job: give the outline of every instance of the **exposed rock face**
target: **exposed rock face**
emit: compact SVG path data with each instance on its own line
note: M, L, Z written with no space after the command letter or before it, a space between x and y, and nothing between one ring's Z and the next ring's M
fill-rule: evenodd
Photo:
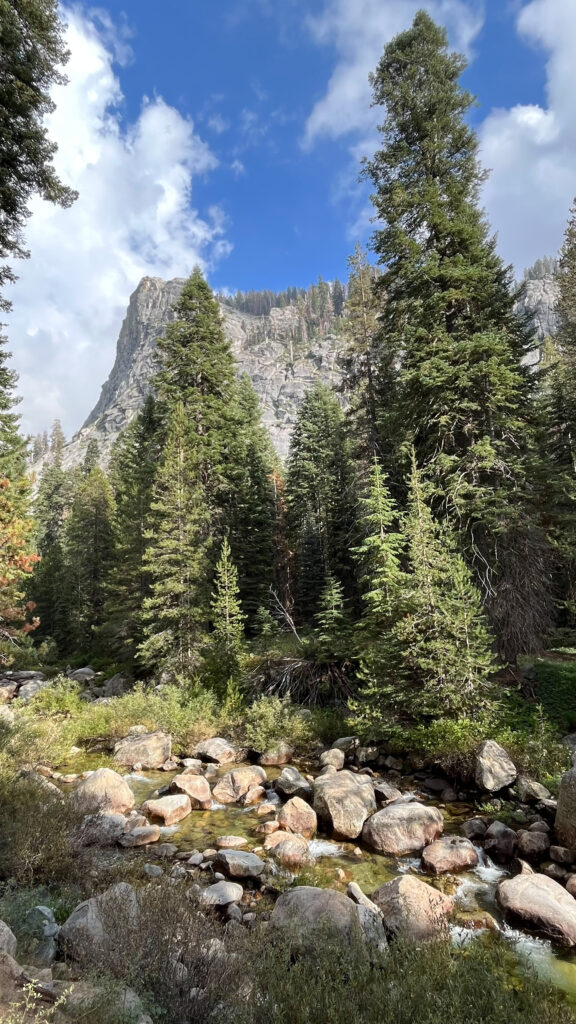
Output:
M318 376L330 381L339 379L338 357L342 347L342 341L328 330L311 337L297 307L273 308L268 316L256 317L222 305L225 329L241 372L248 373L262 404L264 423L269 429L278 452L285 456L296 410L304 394ZM139 410L149 390L149 381L156 368L155 361L156 342L170 320L174 319L173 307L180 294L184 279L165 280L145 277L131 296L117 344L116 360L95 407L71 442L65 447L64 464L69 467L81 462L87 443L96 438L104 460L108 457L113 444L121 431Z
M531 279L524 282L525 294L518 307L520 312L528 313L533 322L538 343L542 343L547 336L554 336L558 328L557 306L559 295L558 285L553 276L546 276L539 279ZM539 361L539 353L535 352L531 360L534 364Z

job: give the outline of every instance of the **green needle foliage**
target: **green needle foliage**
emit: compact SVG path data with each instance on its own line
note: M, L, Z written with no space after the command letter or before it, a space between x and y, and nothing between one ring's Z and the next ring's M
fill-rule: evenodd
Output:
M211 606L213 629L210 639L210 653L208 657L209 673L222 693L230 692L232 687L238 683L241 670L240 661L244 646L244 616L239 597L238 574L233 562L228 538L224 539L216 568L215 585Z

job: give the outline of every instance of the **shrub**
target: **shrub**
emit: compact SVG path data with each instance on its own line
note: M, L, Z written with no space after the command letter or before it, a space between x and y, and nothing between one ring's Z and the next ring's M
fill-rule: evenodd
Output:
M304 748L313 740L314 732L311 717L305 716L287 700L276 697L262 697L250 706L244 718L243 731L246 742L256 750L262 752L273 748L278 741L285 740L296 748Z

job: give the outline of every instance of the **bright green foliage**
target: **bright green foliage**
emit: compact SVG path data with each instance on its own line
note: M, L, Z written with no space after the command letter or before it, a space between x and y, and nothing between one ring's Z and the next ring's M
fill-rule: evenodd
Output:
M146 537L150 524L153 488L162 449L161 420L155 399L150 396L142 409L119 438L112 455L110 474L115 497L116 561L107 582L107 597L102 639L117 656L127 661L132 661L138 646L142 641L141 613L144 600L150 595L151 573L145 568L144 559L147 544Z
M19 431L20 416L14 410L19 400L14 393L17 382L17 374L7 365L11 354L5 350L6 339L0 334L0 475L8 477L11 481L15 481L25 475L26 465L26 443Z
M208 659L211 673L221 687L225 689L238 680L240 673L240 659L244 644L244 617L239 597L238 574L233 562L230 546L226 537L222 545L220 558L216 566L215 587L212 597L211 610L213 629L210 639L211 652Z
M93 643L94 631L103 621L107 577L115 561L114 524L114 505L112 492L109 481L101 468L96 465L80 482L74 496L64 532L64 557L65 567L63 583L68 604L69 642L68 650L78 652L89 650Z
M425 498L422 479L414 460L412 468L408 511L405 530L408 543L411 572L406 615L399 619L393 630L395 645L401 657L397 699L399 705L417 717L438 716L449 717L472 713L487 705L491 692L490 678L497 665L492 651L493 641L486 624L480 595L450 533L435 522Z
M533 343L524 321L515 312L511 273L500 261L478 203L484 175L477 161L478 141L466 118L474 100L458 83L466 61L448 50L446 33L421 10L410 29L389 42L372 80L375 104L386 109L380 129L382 146L364 170L374 187L373 199L379 221L386 225L374 233L373 246L383 270L379 284L383 297L379 340L383 375L394 370L386 423L393 449L389 472L405 469L412 443L425 476L433 482L434 509L457 523L466 552L481 582L502 652L512 660L520 651L536 649L550 616L550 553L541 524L540 492L537 485L541 471L534 397L538 377L521 362Z
M353 522L353 479L349 447L345 432L344 416L336 397L325 384L318 382L306 395L300 407L291 440L287 464L286 495L289 538L295 555L296 571L295 602L299 619L304 622L317 611L321 593L328 576L332 574L342 581L346 595L353 589L353 577L348 550Z
M22 258L28 255L22 245L22 230L29 212L28 203L34 194L62 206L70 206L77 194L63 185L57 176L52 161L57 147L48 137L45 118L55 107L50 95L53 85L65 81L59 69L68 58L63 39L63 24L59 21L57 0L0 0L0 51L2 55L2 73L0 77L0 121L4 127L0 135L0 258ZM0 266L0 288L15 277L8 266ZM0 309L9 305L0 299Z
M329 575L320 596L319 609L315 616L314 642L319 654L324 656L345 658L350 656L351 650L351 634L350 621L345 609L343 586L334 576Z
M178 402L170 418L162 460L157 474L151 506L150 527L144 535L147 546L143 559L144 572L150 575L151 593L143 602L144 639L139 648L139 658L147 666L165 668L185 678L198 664L199 650L205 639L209 617L211 570L210 550L212 545L210 510L201 481L200 452L190 444L193 428L183 404Z

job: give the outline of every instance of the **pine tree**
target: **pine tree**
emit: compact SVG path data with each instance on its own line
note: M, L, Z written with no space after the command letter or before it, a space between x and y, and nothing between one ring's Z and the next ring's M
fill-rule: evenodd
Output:
M382 360L378 355L377 346L379 299L376 288L376 269L369 263L365 250L358 244L348 262L350 272L344 324L347 347L344 359L344 370L343 391L350 396L349 416L360 456L370 459L377 457L381 451L382 445L380 422L384 398L380 380Z
M354 593L354 575L349 554L350 539L353 526L353 475L343 413L335 395L319 380L303 399L292 435L287 462L286 494L289 536L296 563L295 603L300 620L304 622L315 614L327 577L332 574L342 581L347 596Z
M143 602L144 639L138 648L141 662L152 668L162 668L185 680L197 667L208 629L212 570L211 557L212 553L211 512L202 483L202 453L191 442L196 426L185 410L183 403L177 403L169 421L163 455L155 483L151 505L150 528L144 535L147 545L142 566L151 579L150 595Z
M22 241L22 229L29 214L28 203L34 194L62 206L69 206L77 195L58 180L52 160L57 147L48 137L45 118L55 107L50 94L53 86L66 82L59 69L69 59L63 38L63 26L59 19L57 0L0 0L0 51L2 55L2 73L0 77L0 120L5 127L0 136L0 259L27 257ZM8 281L14 280L14 274L8 266L0 266L0 289ZM0 308L7 308L9 304L0 298Z
M222 545L220 557L216 566L215 581L215 588L212 596L211 613L213 628L210 638L210 653L208 658L209 672L219 689L225 694L238 684L241 672L240 661L244 645L244 616L241 605L237 571L232 560L232 552L226 537Z
M344 592L342 584L332 575L328 575L319 600L319 609L315 616L315 626L313 634L317 658L350 658L350 621L345 609Z
M14 392L17 384L17 375L8 364L10 353L5 350L6 338L0 335L0 475L7 477L13 482L24 477L26 470L26 444L19 431L19 415L14 410L19 401Z
M374 233L373 246L383 270L379 285L383 298L380 316L379 347L384 376L393 370L386 429L394 450L386 468L398 476L407 465L410 445L415 446L418 463L433 484L434 510L457 524L462 544L482 586L488 610L504 656L513 660L521 651L537 649L551 615L550 567L551 554L543 526L539 481L543 476L535 398L537 378L522 361L533 345L524 320L515 313L511 271L502 264L478 204L484 176L477 159L478 141L466 118L474 98L458 84L466 61L448 50L446 34L421 10L410 29L389 42L372 80L375 104L386 109L380 129L382 146L364 170L374 187L373 199L379 221L386 225Z

